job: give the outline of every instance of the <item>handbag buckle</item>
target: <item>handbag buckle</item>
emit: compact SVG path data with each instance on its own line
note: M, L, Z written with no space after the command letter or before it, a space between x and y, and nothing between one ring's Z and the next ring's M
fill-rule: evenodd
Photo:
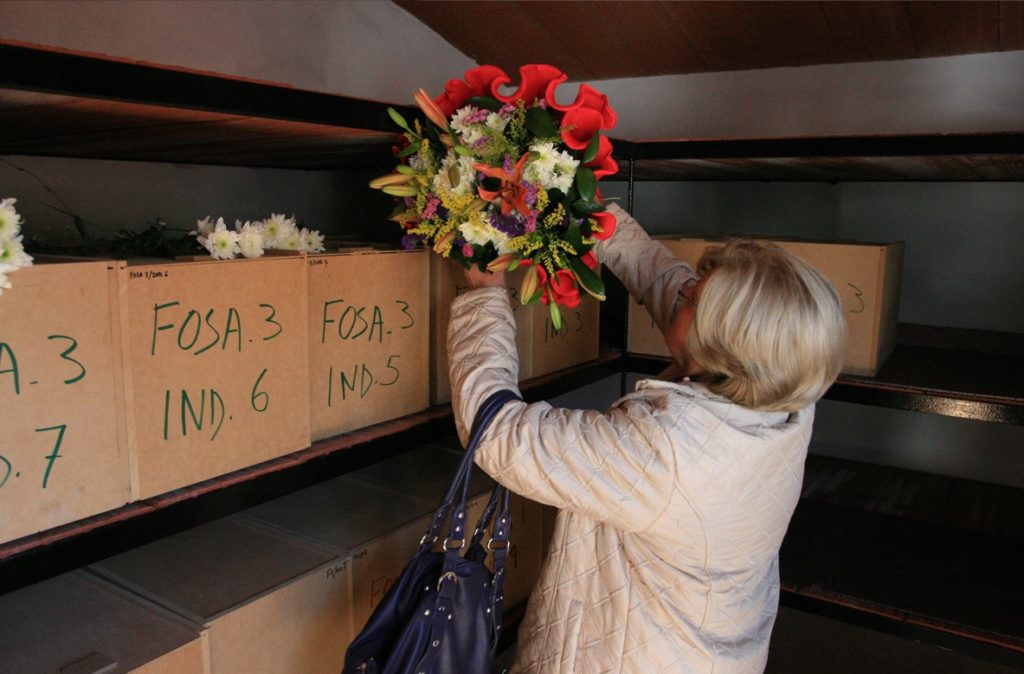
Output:
M492 536L487 543L487 549L492 552L498 550L507 548L509 544L509 540L495 540Z
M445 580L456 580L457 576L454 572L448 571L441 575L438 581L437 589L440 593L441 586Z
M461 550L465 544L465 538L453 539L445 538L443 545L444 549L447 550L457 549Z
M431 537L429 533L423 536L420 541L419 545L421 546L429 542L432 544L437 541L437 536Z

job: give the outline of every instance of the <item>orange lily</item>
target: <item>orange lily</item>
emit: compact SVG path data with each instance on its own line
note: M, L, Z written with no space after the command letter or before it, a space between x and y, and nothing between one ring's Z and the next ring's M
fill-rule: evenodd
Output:
M502 214L506 215L514 208L523 215L528 214L530 210L526 202L527 191L522 181L522 173L528 154L522 155L512 172L505 171L503 167L494 167L487 164L474 164L474 169L488 177L497 178L501 181L501 186L497 191L485 190L482 186L478 188L478 195L487 202L492 202L501 197L502 202L501 207Z
M443 111L430 97L425 90L421 88L414 96L415 101L430 121L441 129L448 129L447 121Z

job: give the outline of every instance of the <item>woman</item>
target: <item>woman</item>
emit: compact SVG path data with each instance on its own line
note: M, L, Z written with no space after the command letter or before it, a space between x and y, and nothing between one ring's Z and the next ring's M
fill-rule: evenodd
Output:
M668 380L646 380L605 412L552 408L548 403L509 403L497 414L478 448L476 462L496 480L528 498L560 509L549 555L520 629L514 673L553 674L565 672L653 674L702 672L720 674L763 671L779 593L778 552L800 492L815 403L837 376L845 353L845 323L836 291L815 269L779 249L750 242L735 242L704 255L696 273L647 236L629 214L612 204L618 224L616 234L597 248L598 256L649 311L664 335L675 362ZM453 302L448 341L455 420L464 440L478 404L496 389L516 389L518 370L514 324L503 275L466 272L472 290Z

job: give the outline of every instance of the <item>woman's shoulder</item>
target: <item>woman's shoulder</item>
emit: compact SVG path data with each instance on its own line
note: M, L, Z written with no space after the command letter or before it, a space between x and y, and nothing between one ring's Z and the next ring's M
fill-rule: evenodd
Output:
M671 426L706 426L725 427L738 432L762 435L771 431L792 430L809 426L813 420L813 405L796 413L754 410L744 407L712 392L698 382L686 381L668 381L657 379L643 379L637 382L634 391L621 399L619 403L644 405L650 409L654 417Z

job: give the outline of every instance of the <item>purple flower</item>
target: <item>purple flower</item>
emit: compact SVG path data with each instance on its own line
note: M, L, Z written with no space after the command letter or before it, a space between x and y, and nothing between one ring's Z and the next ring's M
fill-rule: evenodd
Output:
M512 173L514 168L514 164L511 156L507 154L504 157L502 166L503 170L507 173Z
M491 223L494 228L510 237L516 237L524 233L523 225L519 219L512 212L506 215L499 212L491 213Z
M411 250L423 243L423 236L416 234L406 234L401 239L401 244L405 250Z
M487 109L478 109L465 117L464 122L468 124L485 122L489 113Z

